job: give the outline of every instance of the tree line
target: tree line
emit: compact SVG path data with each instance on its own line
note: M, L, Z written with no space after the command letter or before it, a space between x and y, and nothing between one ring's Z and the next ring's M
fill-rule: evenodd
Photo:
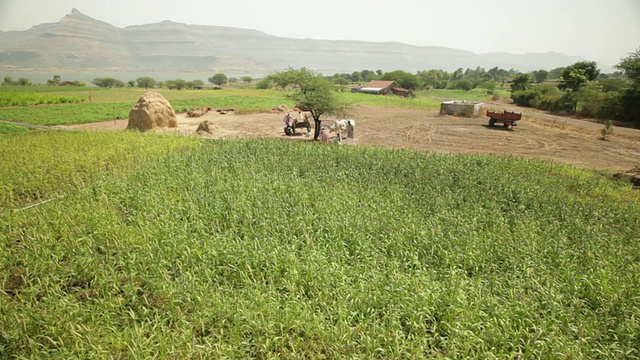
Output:
M568 66L547 70L542 69L526 73L522 73L513 69L507 70L496 67L486 70L480 67L464 69L460 68L452 72L439 69L419 71L413 74L402 70L387 72L380 70L363 70L350 73L337 73L323 78L334 85L345 86L351 84L360 84L375 80L392 80L408 90L457 89L468 91L477 88L485 88L489 94L498 87L508 86L511 91L511 97L515 104L549 111L564 115L576 115L601 119L609 119L625 121L640 126L640 48L623 59L614 67L619 70L611 74L602 74L594 61L581 61ZM159 81L151 77L141 77L126 83L114 78L97 78L92 81L95 86L108 88L117 87L164 88L181 90L203 88L205 83L201 80L186 81L182 79ZM284 88L294 82L282 75L296 73L289 70L267 76L256 83L256 88L265 89L276 87ZM223 73L218 73L208 78L208 82L218 88L241 81L248 85L255 80L248 76L238 78L229 78ZM28 79L22 78L15 81L7 75L1 85L32 85ZM47 84L54 85L60 84L60 78L57 74ZM75 85L85 85L77 81Z
M576 115L598 119L607 119L624 121L640 126L640 48L624 58L614 67L621 71L611 74L601 74L595 62L583 61L575 63L563 69L557 81L540 84L534 83L530 74L520 74L516 76L511 84L511 97L516 104L550 111L561 114Z

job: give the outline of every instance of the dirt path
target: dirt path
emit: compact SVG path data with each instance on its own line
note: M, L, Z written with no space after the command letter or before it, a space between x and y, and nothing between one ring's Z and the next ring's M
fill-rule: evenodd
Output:
M378 146L453 153L479 153L509 155L520 157L545 159L588 168L620 170L627 170L640 165L640 130L616 127L609 141L602 141L599 136L602 125L583 121L527 111L512 131L499 127L489 127L487 117L461 118L450 116L441 116L435 111L359 106L354 109L351 117L356 120L356 134L358 146ZM312 140L302 134L290 137L284 135L282 114L221 115L215 112L211 112L200 118L186 118L181 113L178 128L163 131L217 139L225 138L268 137L305 141ZM124 130L128 120L113 121L61 127L65 129L103 130ZM213 134L197 135L195 131L199 123L204 120L209 121ZM499 109L506 108L502 105L494 106ZM333 121L325 120L328 125Z

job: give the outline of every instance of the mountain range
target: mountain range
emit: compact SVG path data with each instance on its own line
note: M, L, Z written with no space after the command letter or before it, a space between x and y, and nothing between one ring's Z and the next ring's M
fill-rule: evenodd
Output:
M24 31L0 31L0 70L39 70L179 72L222 72L236 74L267 74L290 67L297 68L305 67L326 74L381 69L385 71L403 70L410 72L433 69L452 71L458 68L495 67L525 71L563 67L585 59L558 53L535 53L523 54L497 53L477 54L467 51L435 46L416 46L395 42L378 42L299 39L273 36L256 30L214 26L190 25L168 21L120 28L85 15L74 9L57 23L40 24Z

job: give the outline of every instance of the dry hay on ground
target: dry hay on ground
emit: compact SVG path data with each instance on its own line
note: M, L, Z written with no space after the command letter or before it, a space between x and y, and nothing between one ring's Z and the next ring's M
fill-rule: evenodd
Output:
M158 128L173 128L177 127L177 123L176 114L171 105L160 93L151 91L141 96L129 113L129 121L126 129L135 129L141 131L146 131Z

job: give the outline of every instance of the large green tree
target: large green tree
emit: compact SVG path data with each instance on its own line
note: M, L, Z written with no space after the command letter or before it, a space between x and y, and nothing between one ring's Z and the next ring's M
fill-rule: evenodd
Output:
M386 73L382 76L382 80L392 80L396 82L401 86L406 89L411 90L416 90L419 86L419 79L416 75L400 70L395 71Z
M569 89L575 92L579 91L584 86L590 82L598 78L600 72L595 62L591 61L582 61L573 64L565 68L560 76L561 83L557 86L563 90Z
M634 52L629 54L629 56L622 58L620 63L615 66L618 69L622 70L626 78L627 78L633 82L634 86L640 87L640 47Z
M218 73L207 79L209 82L218 86L219 89L220 87L221 89L222 85L226 84L228 80L227 76L223 73Z
M549 73L547 70L541 70L543 69L534 71L531 73L534 77L535 78L535 82L539 84L544 82L547 78Z
M99 87L110 88L114 87L121 88L125 86L125 84L123 81L113 78L108 77L106 78L96 78L91 82L95 85Z
M625 77L631 81L631 87L624 92L621 99L622 114L623 120L631 121L640 124L640 47L635 52L631 53L626 57L621 59L621 62L615 66L617 68L623 71Z
M299 104L308 109L314 120L314 141L319 138L322 123L321 116L325 115L344 116L349 106L340 98L335 85L320 74L316 74L305 68L298 70L290 68L285 71L273 74L269 77L282 88L292 87L293 92L286 96Z
M140 77L136 79L137 86L146 89L155 87L157 82L154 78L150 77Z
M513 79L511 84L512 94L517 91L523 91L529 88L530 84L531 78L529 74L521 73L516 75Z

